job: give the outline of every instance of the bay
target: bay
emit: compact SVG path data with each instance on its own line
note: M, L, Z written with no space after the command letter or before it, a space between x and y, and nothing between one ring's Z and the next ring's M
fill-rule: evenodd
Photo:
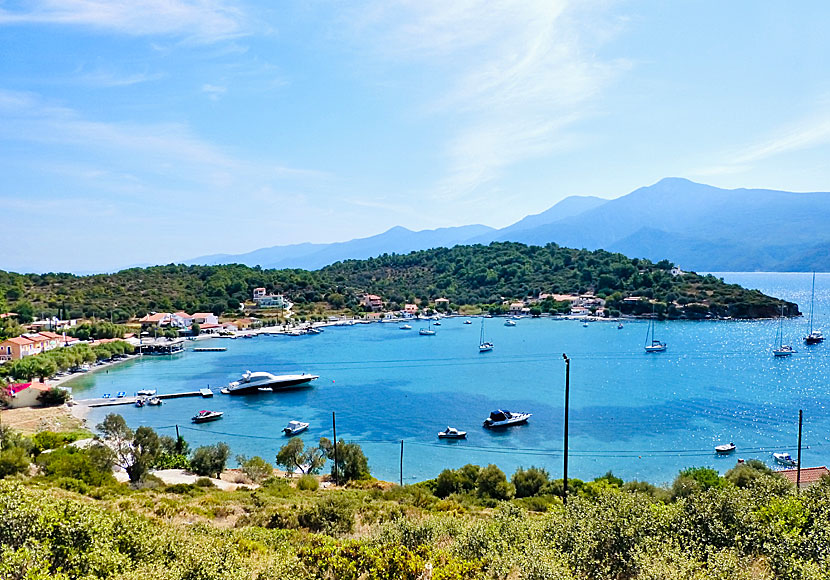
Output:
M235 455L260 455L271 462L285 440L280 429L292 418L312 423L302 437L308 444L332 435L331 414L336 411L338 437L361 443L376 478L398 481L402 439L404 443L404 482L420 481L468 463L496 464L509 475L518 467L540 466L561 478L565 368L562 352L571 358L569 476L589 480L610 470L622 478L668 483L686 466L711 466L724 473L739 458L758 458L773 466L772 451L796 451L798 409L804 409L804 466L830 464L829 343L806 348L800 338L807 332L811 273L717 273L727 281L797 302L806 317L784 321L785 339L800 351L791 358L775 359L771 353L778 321L674 321L657 323L656 336L669 344L666 353L644 354L646 321L625 321L621 330L615 322L591 322L586 329L579 321L547 318L519 320L516 327L505 327L501 318L486 319L487 336L496 344L492 353L478 353L479 319L466 326L463 317L443 320L435 336L418 336L419 321L408 331L383 323L328 328L321 335L298 337L261 336L250 340L215 339L198 344L227 346L227 352L186 353L172 357L146 357L81 377L69 383L78 399L154 387L165 393L224 386L248 369L282 373L306 372L321 375L312 388L287 392L168 400L160 407L119 407L92 409L88 419L92 426L110 412L120 412L131 426L147 425L174 436L176 424L193 447L225 440ZM496 408L534 413L528 424L502 432L486 431L480 424ZM818 274L816 281L816 328L827 322L830 303L830 274ZM222 421L192 426L189 418L203 408L225 411ZM467 441L437 441L436 433L449 425L469 431ZM739 449L730 457L716 457L713 446L734 441Z

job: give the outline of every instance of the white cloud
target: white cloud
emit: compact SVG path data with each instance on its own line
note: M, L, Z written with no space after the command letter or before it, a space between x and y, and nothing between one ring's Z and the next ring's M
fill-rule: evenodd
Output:
M581 141L571 128L579 121L593 114L592 102L628 65L623 61L606 62L596 56L596 49L613 35L614 27L602 21L607 3L577 2L570 0L461 0L452 3L436 0L384 2L348 16L356 22L355 38L370 40L380 59L397 64L411 60L428 67L429 74L446 81L447 87L425 107L428 114L447 117L454 134L445 146L450 165L434 193L467 198L475 190L498 179L506 167L562 149L577 146Z
M217 100L221 98L227 91L227 86L221 86L207 83L203 85L201 90L208 95L211 100Z
M244 32L244 14L240 8L222 0L35 0L23 3L17 8L0 9L0 25L21 24L52 24L88 27L101 30L114 31L133 36L174 36L197 42L209 43L241 36Z

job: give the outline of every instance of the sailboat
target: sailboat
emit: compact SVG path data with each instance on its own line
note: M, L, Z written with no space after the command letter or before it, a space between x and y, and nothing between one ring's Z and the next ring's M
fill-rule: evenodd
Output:
M646 353L661 352L665 351L667 348L667 344L656 339L654 335L655 325L655 309L653 305L652 319L649 319L649 323L644 347Z
M797 351L791 346L783 344L783 330L784 306L782 303L781 310L781 314L778 329L776 335L776 344L773 349L774 356L779 357L785 357L790 356Z
M815 272L813 272L812 287L810 314L810 331L808 335L804 337L804 343L807 345L817 344L823 342L824 338L821 331L813 329L813 315L814 307L815 285Z
M492 351L494 347L493 342L485 340L484 325L484 320L482 317L481 324L480 342L479 349L480 353Z
M428 328L420 328L419 330L419 334L422 335L427 336L431 336L436 334L436 331L431 329L432 323L431 318L428 324Z

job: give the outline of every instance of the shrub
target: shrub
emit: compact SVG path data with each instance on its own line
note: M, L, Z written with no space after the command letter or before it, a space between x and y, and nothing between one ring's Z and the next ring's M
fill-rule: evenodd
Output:
M511 481L515 488L516 497L519 498L534 496L538 494L549 482L549 476L547 471L541 468L531 467L526 470L519 468L512 476Z
M10 475L22 472L28 468L30 462L29 457L25 450L21 447L11 447L0 451L0 478L4 478Z
M515 493L515 489L512 484L508 482L505 473L495 465L491 464L480 470L477 482L477 493L480 497L484 497L499 500L506 500L511 498Z
M314 532L322 532L330 535L335 534L348 533L353 530L355 522L355 509L351 501L343 495L327 495L298 514L298 521L300 525Z
M202 488L215 488L216 486L214 482L210 478L206 477L201 477L196 479L193 485Z
M64 404L70 398L70 393L66 390L59 387L53 387L48 390L41 393L36 399L44 406L56 406Z
M244 456L241 455L237 457L237 462L240 464L241 470L251 481L257 483L265 479L273 474L273 466L257 455L247 460Z
M219 477L224 469L230 453L229 447L224 442L220 442L214 445L203 446L196 449L190 463L194 473L203 476L214 476Z
M307 491L316 491L319 487L319 482L315 476L308 474L304 474L297 482L297 489Z

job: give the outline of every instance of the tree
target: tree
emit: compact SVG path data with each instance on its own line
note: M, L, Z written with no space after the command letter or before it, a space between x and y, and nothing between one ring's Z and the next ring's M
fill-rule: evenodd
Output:
M24 448L16 446L5 448L0 452L0 478L5 478L6 476L15 474L24 471L29 465L29 457Z
M273 466L257 455L249 459L243 455L239 455L236 459L240 466L242 472L254 482L258 483L265 479L273 474Z
M203 476L215 476L219 478L226 465L230 452L229 448L224 442L220 442L214 445L203 446L196 449L190 463L194 473Z
M194 322L191 327L191 332L193 336L199 336L199 335L201 331L201 327L198 323Z
M515 489L512 484L508 482L505 473L495 465L491 464L481 470L478 477L477 486L477 492L480 497L486 497L498 500L506 500L512 498L515 493Z
M526 470L519 468L512 476L511 481L515 489L515 494L517 498L535 496L547 486L549 482L549 473L544 469L535 467L531 467Z
M364 454L360 446L355 442L346 443L341 439L337 445L337 465L336 470L334 463L332 466L332 476L339 482L366 479L371 477L367 459ZM320 438L320 447L325 453L330 460L334 461L334 447L331 441L326 438Z
M160 448L158 436L152 428L144 426L139 427L135 432L128 427L123 417L118 414L108 414L102 423L95 427L100 433L113 454L113 463L125 470L129 477L131 483L135 484L141 481L153 465L159 453Z
M298 438L292 438L289 442L280 449L276 457L276 465L284 467L286 471L292 472L296 469L300 470L303 474L316 473L322 468L326 460L326 453L322 446L322 441L320 447L309 447L306 451L303 441Z
M64 404L70 398L70 393L65 389L57 387L53 387L48 390L43 392L38 395L37 400L44 406L56 406Z

